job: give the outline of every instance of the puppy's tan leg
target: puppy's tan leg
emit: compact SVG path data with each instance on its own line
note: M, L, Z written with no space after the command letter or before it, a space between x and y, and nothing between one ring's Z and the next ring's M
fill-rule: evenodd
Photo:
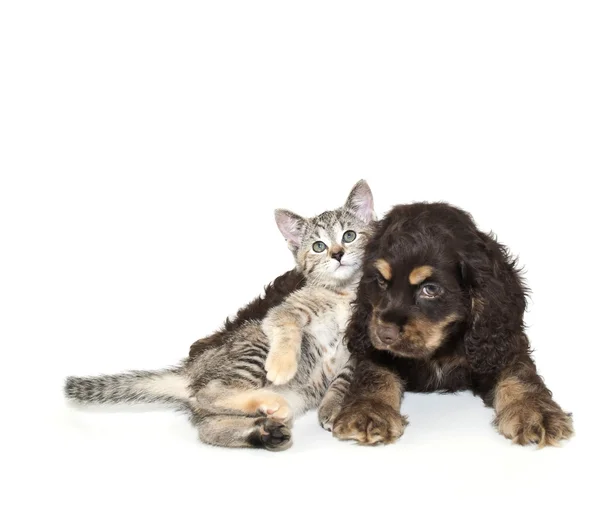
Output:
M400 405L404 389L400 378L392 371L367 359L363 359L357 364L351 384L340 411L333 423L332 433L336 437L343 440L355 440L362 444L371 445L381 443L387 444L396 441L404 432L405 427L408 423L406 418L400 415Z
M525 357L518 362L512 365L501 373L494 387L492 395L492 404L496 412L494 423L501 434L520 445L537 444L540 448L546 446L557 446L561 440L570 438L574 433L571 414L565 413L557 403L553 400L550 392L536 372L535 366L529 357Z

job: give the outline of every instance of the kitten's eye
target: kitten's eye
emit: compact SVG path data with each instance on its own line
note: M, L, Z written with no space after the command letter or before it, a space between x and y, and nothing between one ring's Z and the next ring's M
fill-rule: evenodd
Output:
M320 253L326 250L327 248L326 243L325 245L322 241L318 241L312 244L314 245L312 246L313 250L317 253Z
M429 283L423 286L422 287L419 294L422 297L430 299L438 297L442 294L443 290L439 285Z
M351 230L347 230L343 235L342 239L344 243L349 243L355 240L357 235L356 236L356 232Z

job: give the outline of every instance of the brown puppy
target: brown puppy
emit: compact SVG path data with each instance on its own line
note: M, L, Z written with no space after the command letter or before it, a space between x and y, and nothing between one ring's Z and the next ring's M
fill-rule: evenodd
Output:
M357 364L354 378L332 425L332 434L341 439L354 439L364 444L391 443L402 435L407 420L400 414L400 403L405 390L419 392L472 390L496 411L495 424L501 434L519 444L555 445L573 435L572 418L560 408L538 374L530 353L529 341L524 331L523 316L526 305L526 291L515 263L506 249L493 238L479 231L468 213L443 203L396 206L380 223L366 250L364 273L358 292L358 298L346 335L347 344Z

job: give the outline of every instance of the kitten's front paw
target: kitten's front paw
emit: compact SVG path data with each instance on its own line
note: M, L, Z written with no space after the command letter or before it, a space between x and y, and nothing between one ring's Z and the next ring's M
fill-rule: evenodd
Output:
M395 409L387 405L369 400L353 402L343 408L334 422L332 432L335 437L342 440L355 440L361 444L372 445L381 443L386 444L393 443L402 435L407 424L407 419L399 414Z
M333 425L334 422L341 410L341 400L336 397L328 397L326 396L318 409L318 420L321 427L328 431L332 431Z
M275 385L279 385L287 383L296 375L298 364L296 353L292 351L280 352L274 352L270 351L266 359L265 368L267 372L267 379Z

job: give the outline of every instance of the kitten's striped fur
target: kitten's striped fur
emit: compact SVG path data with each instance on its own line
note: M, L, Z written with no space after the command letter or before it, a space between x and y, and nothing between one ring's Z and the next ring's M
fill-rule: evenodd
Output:
M203 442L227 447L261 447L272 450L281 450L291 446L291 426L293 418L320 405L319 417L324 427L335 413L351 377L353 366L342 340L343 334L360 276L363 249L374 218L372 195L366 182L360 181L355 186L343 207L306 220L290 212L277 210L276 221L294 255L297 267L306 276L306 284L269 311L263 321L248 320L226 335L219 346L196 347L194 354L176 367L158 371L134 371L122 374L93 377L70 377L66 379L65 392L67 397L85 403L158 402L172 404L188 410ZM326 250L317 253L312 246L317 241L325 244ZM349 231L357 233L355 240L348 242L343 237ZM334 379L329 392L323 397Z

